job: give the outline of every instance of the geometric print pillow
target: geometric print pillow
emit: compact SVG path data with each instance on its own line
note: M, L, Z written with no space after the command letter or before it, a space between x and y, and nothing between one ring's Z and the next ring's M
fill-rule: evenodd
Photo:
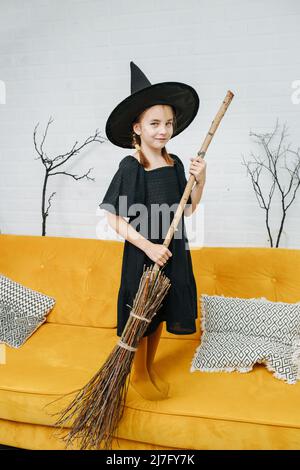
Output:
M47 315L53 307L55 303L54 299L24 286L10 279L3 275L0 275L0 342L4 343L11 347L18 348L34 333L34 331L44 323Z
M264 363L276 378L283 380L289 384L295 384L300 378L300 304L295 303L273 302L262 299L247 299L203 294L201 298L202 330L201 342L195 352L192 362L190 371L228 371L249 372L253 367L255 363Z

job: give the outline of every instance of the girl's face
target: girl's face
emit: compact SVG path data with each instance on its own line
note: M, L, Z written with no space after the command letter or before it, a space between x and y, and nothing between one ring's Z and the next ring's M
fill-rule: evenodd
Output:
M173 111L170 105L154 105L143 112L138 123L134 124L133 128L136 134L138 134L141 138L141 144L154 149L160 149L164 147L170 139L173 133Z

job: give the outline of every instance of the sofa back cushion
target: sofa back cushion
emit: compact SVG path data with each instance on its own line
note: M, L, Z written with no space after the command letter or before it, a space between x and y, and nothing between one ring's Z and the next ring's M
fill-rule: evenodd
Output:
M0 273L12 278L17 282L21 283L32 289L43 292L56 300L55 306L47 317L47 322L97 327L116 328L116 302L120 280L121 264L123 246L121 242L73 238L11 235L0 235Z
M201 311L200 298L201 294L229 296L233 297L254 298L266 297L268 300L294 303L299 300L300 288L300 250L294 249L254 247L205 247L201 248L191 248L192 261L194 274L197 286L198 304L197 332L192 335L176 336L176 339L199 339L201 332L200 322L201 318ZM175 338L172 334L167 332L164 325L162 336L170 338Z
M33 289L43 292L56 300L55 306L47 317L48 322L109 328L116 328L117 316L117 297L119 288L124 244L119 241L42 236L10 235L0 234L0 273ZM166 332L164 322L163 337L182 339L200 339L200 295L203 294L250 298L263 296L272 301L295 302L299 301L300 283L300 250L279 248L205 247L203 248L191 248L192 263L197 286L198 306L197 332L192 335L176 335Z

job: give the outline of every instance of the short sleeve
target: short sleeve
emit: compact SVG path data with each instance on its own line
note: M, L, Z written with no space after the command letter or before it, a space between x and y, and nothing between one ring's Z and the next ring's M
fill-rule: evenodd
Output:
M113 177L106 192L102 201L99 205L100 208L120 216L127 217L133 215L129 209L133 204L144 203L144 198L143 183L140 170L140 164L134 157L126 156L120 161L118 170Z
M185 175L185 171L184 166L181 160L177 155L171 154L178 166L177 171L178 169L178 173L180 188L181 196L182 196L185 189L187 183L187 179ZM192 204L191 194L188 199L187 204Z

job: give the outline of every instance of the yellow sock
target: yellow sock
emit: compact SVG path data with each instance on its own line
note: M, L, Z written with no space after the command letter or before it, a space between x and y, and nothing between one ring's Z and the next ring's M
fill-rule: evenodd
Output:
M0 343L0 365L2 364L6 364L6 345L4 343Z
M135 354L133 365L133 372L131 378L131 384L134 389L139 395L148 400L160 400L164 397L160 390L157 389L155 385L152 381L147 369L147 339L145 336L141 341Z

